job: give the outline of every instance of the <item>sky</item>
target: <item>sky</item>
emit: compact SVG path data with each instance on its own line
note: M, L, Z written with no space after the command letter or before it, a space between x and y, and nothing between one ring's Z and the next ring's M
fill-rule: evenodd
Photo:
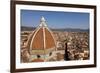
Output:
M43 11L29 10L21 10L21 26L36 27L40 24L40 20L42 16L45 18L46 22L48 27L53 28L74 28L85 29L89 29L89 13L84 13L80 12L82 13L76 12L63 12L49 11Z

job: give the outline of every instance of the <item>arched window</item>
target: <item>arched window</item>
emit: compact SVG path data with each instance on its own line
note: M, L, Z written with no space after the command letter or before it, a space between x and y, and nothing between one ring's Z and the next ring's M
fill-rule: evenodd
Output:
M40 58L42 56L38 55L37 54L37 58Z

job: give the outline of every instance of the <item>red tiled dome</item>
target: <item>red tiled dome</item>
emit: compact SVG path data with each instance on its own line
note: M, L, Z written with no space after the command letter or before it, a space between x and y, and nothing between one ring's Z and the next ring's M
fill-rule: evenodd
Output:
M49 49L53 47L55 47L55 43L54 39L52 35L48 29L44 27L42 28L43 27L39 28L39 30L35 32L35 33L31 42L31 46L33 46L30 48L35 49Z
M52 33L50 29L47 27L46 22L43 16L41 19L40 26L38 27L37 28L33 33L32 37L31 35L30 48L32 50L43 50L50 49L54 48L55 50L56 44L55 46L55 41Z

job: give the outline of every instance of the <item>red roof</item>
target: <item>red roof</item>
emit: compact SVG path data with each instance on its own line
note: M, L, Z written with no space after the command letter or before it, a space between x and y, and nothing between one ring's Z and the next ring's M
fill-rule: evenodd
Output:
M32 62L44 62L44 60L40 59L36 59L32 60Z
M47 26L45 22L45 19L43 18L42 17L40 25L34 32L34 33L31 38L30 45L30 49L34 50L34 49L38 50L37 49L41 50L53 48L56 46L55 43L52 32Z
M34 40L31 41L32 45L32 49L43 49L44 47L43 34L43 28L40 28L39 30L35 32L34 36L31 38Z

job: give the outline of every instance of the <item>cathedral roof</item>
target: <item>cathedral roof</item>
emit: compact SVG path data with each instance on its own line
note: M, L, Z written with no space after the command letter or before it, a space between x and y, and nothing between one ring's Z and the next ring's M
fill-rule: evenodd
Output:
M30 38L30 49L33 50L40 50L51 49L55 47L55 45L56 47L55 42L52 31L49 29L46 23L46 21L44 17L42 17L40 21L40 25L36 28L37 29L33 31L33 33Z

